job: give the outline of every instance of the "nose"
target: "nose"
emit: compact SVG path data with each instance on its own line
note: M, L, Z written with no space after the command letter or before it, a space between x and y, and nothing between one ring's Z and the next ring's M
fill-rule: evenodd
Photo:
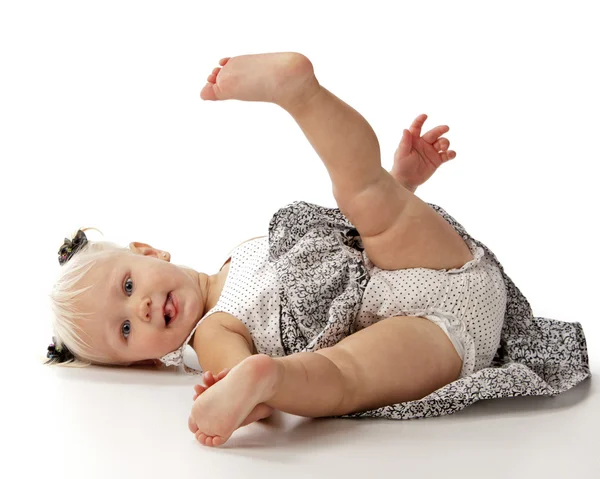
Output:
M151 314L152 300L148 297L143 297L138 306L138 310L137 315L141 320L146 322L150 322L152 318Z

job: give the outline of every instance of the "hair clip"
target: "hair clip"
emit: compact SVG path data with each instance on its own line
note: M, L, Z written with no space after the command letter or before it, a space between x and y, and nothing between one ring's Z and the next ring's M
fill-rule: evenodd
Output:
M58 253L59 258L58 259L61 266L71 259L72 256L86 245L88 241L86 235L82 230L78 230L74 238L70 240L66 238Z
M61 348L57 348L55 345L56 342L55 337L52 338L53 342L48 347L47 357L50 361L47 362L55 362L62 363L74 359L74 355L69 351L67 347L63 344Z

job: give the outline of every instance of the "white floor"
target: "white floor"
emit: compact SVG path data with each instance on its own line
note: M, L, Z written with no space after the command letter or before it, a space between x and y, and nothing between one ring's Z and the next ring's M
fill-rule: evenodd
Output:
M257 477L369 477L554 478L572 477L588 479L599 478L598 435L600 428L600 390L596 380L588 380L557 398L517 398L479 402L452 416L409 421L330 419L311 419L277 413L269 419L238 430L223 448L208 448L197 443L187 426L194 380L165 371L90 368L77 370L60 368L41 371L39 365L13 394L13 415L4 429L4 438L14 438L9 447L8 465L15 459L19 466L9 469L21 473L23 477L104 478L214 477L219 478ZM598 371L600 365L596 362L591 369Z

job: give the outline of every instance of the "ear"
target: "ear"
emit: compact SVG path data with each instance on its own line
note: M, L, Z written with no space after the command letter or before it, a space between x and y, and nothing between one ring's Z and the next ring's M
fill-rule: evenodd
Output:
M164 251L154 248L149 245L145 243L137 242L131 242L129 245L129 249L136 254L140 254L146 256L150 256L169 262L170 260L170 255L168 252Z

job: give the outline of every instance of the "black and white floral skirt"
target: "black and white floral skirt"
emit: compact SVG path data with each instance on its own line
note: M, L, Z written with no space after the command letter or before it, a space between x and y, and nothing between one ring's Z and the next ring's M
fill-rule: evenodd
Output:
M327 208L304 202L294 202L275 213L269 224L269 260L276 269L280 283L281 315L281 339L286 354L316 350L333 345L356 331L356 319L370 276L364 261L362 244L358 232L338 208ZM569 389L590 376L586 341L581 324L534 316L528 301L507 275L494 254L482 243L471 237L459 223L438 205L428 204L439 214L467 241L471 240L485 251L501 271L506 288L507 300L499 346L491 364L451 383L421 399L339 417L377 417L395 419L411 419L451 414L461 410L479 400L534 395L554 396Z

